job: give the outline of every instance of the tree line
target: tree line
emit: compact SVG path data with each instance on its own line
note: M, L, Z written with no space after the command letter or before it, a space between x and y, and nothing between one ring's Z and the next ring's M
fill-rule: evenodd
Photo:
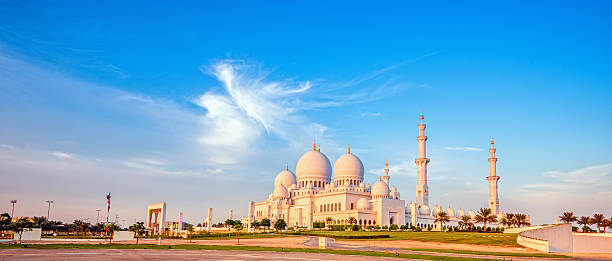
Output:
M595 232L588 225L597 225L597 232L601 233L603 227L603 233L605 233L607 228L612 228L612 217L607 218L602 214L596 213L591 217L587 216L583 216L579 217L575 216L573 212L564 212L559 216L559 220L567 224L574 223L574 222L582 226L582 232ZM573 227L573 231L578 231L577 227Z

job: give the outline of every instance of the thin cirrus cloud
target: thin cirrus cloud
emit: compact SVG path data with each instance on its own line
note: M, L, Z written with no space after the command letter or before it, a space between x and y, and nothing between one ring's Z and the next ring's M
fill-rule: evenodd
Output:
M73 157L73 155L68 153L62 152L52 152L51 154L56 157L60 159L72 159Z
M445 147L446 150L455 151L471 152L478 151L482 151L482 149L481 148L473 147Z

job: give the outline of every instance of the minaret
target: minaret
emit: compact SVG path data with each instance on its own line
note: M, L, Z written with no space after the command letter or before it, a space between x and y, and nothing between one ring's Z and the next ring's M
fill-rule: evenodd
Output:
M497 189L497 183L500 177L496 175L496 165L497 159L495 156L496 149L494 147L494 142L492 137L491 140L491 147L489 150L490 154L490 158L488 159L490 166L490 176L486 177L489 183L489 207L492 211L493 214L497 215L499 208L499 201Z
M386 166L384 170L385 174L384 178L383 176L384 181L388 186L389 184L389 180L390 178L388 174L389 173L388 162L386 162L385 166Z
M419 131L419 135L417 139L419 146L419 157L415 161L418 171L418 180L416 188L416 204L419 206L428 205L428 198L429 192L427 184L427 165L431 159L426 158L426 149L425 145L427 138L424 133L426 127L423 122L424 118L421 110L420 120L421 122L418 127Z

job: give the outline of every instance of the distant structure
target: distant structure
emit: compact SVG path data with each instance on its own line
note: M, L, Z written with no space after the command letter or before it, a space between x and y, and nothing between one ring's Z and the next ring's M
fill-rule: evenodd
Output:
M208 216L205 222L206 224L207 230L209 233L212 229L212 208L208 208Z
M418 127L419 131L419 135L417 138L419 150L419 158L415 159L415 163L417 166L417 174L416 199L416 203L421 206L425 205L425 206L429 205L429 189L427 183L427 165L431 159L426 158L426 144L427 136L424 134L426 126L423 122L424 117L421 111L420 119L421 123Z
M405 221L405 204L395 186L391 186L388 165L386 166L384 181L382 177L372 185L364 183L364 168L360 159L347 148L347 152L336 160L333 169L334 178L332 180L332 167L327 157L318 150L315 143L312 150L303 154L297 163L296 170L297 176L290 171L288 166L276 176L274 183L274 190L265 201L249 203L249 226L252 221L260 221L265 218L270 219L273 223L282 218L291 227L303 227L312 228L314 222L332 224L352 224L364 226L376 226L403 225Z
M328 225L341 224L354 224L362 226L373 226L406 225L428 229L441 229L434 221L438 212L446 212L450 217L450 221L445 226L457 226L461 217L465 215L474 218L477 214L472 210L454 209L449 206L445 209L440 205L430 205L429 198L430 193L428 185L427 168L430 161L426 153L426 142L428 138L425 134L424 116L421 111L417 137L418 147L418 156L415 160L417 171L416 200L406 205L401 198L397 188L390 184L389 164L385 162L384 175L372 185L364 183L364 169L361 160L348 149L346 154L339 157L332 168L328 159L315 144L312 149L301 156L296 166L296 174L290 171L288 165L275 178L273 192L262 202L249 201L248 216L242 219L250 228L251 222L270 219L273 223L282 218L289 227L301 227L312 228L315 222ZM491 139L490 156L488 160L490 165L488 206L496 216L501 217L505 214L499 210L498 184L500 177L496 175L496 161L494 143ZM492 228L499 224L490 224Z
M498 183L500 177L496 175L496 165L497 159L495 156L496 149L494 147L494 142L492 137L491 139L491 147L489 150L490 154L490 158L488 159L490 166L490 176L486 177L489 183L489 207L493 213L498 213L499 207L499 201L497 189Z
M229 220L233 220L233 211L231 208L228 212L228 218Z
M158 203L150 204L147 208L147 217L146 228L150 234L159 235L163 234L164 230L164 227L166 219L166 202L160 202Z

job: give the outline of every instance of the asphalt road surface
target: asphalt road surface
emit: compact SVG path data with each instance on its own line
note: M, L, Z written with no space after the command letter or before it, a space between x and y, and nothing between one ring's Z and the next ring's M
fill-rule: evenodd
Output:
M0 260L236 260L260 260L293 261L348 260L366 261L377 260L411 260L407 259L378 257L309 253L281 252L251 251L204 250L171 250L127 249L2 249L0 252Z

